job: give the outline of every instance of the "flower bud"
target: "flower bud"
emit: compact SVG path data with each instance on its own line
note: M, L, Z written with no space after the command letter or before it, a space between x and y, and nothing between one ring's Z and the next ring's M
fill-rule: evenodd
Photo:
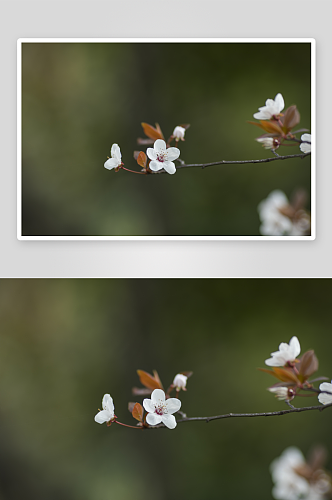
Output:
M256 141L261 143L264 148L267 149L276 149L278 148L280 144L278 140L279 139L277 139L270 137L263 137L261 138L257 138Z
M182 390L186 390L187 376L186 376L182 374L177 374L174 379L173 382L173 386L175 386L176 390L179 391L182 389Z
M289 392L287 387L272 387L267 389L272 393L274 393L278 400L286 400L291 399L292 396L289 395Z
M176 126L173 132L173 136L177 139L175 140L184 140L184 137L186 129L185 128L180 126Z

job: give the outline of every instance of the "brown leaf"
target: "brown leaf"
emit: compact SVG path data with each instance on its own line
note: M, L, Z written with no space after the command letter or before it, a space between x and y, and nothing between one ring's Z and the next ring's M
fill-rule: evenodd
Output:
M272 367L274 368L271 370L259 368L258 369L271 375L284 382L291 382L297 384L299 381L295 374L290 370L292 369Z
M250 121L247 122L254 125L255 125L261 128L267 132L270 133L277 133L278 135L282 135L283 133L283 131L278 123L271 121L262 121L262 119L259 123Z
M146 123L142 122L141 124L143 128L143 130L146 136L155 141L155 140L160 139L164 139L164 137L158 124L155 125L159 128L155 128L150 125Z
M310 376L318 370L318 366L319 366L318 360L313 350L308 350L310 351L305 352L301 358L299 363L298 368L300 374L303 378L303 380L307 380Z
M284 116L282 120L283 124L284 129L285 127L285 132L288 132L297 125L300 121L300 114L297 109L296 105L292 105L294 106L291 106L285 111Z
M192 376L193 374L193 372L191 371L187 371L185 372L181 372L179 373L187 377L188 378Z
M160 381L159 376L156 378L146 372L142 370L137 370L140 380L142 384L143 385L149 389L153 390L156 389L162 389L162 386Z
M136 160L137 160L138 165L145 169L146 168L147 158L146 154L145 153L141 151L138 156Z
M179 126L185 129L186 131L190 126L190 124L180 124Z
M137 420L141 422L142 422L143 416L143 408L140 403L136 403L132 411L132 416Z

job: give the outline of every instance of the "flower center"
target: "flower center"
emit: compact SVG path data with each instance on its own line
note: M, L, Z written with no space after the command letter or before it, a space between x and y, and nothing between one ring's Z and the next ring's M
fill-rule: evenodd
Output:
M166 161L166 151L162 151L158 153L157 156L157 161L162 162Z
M162 415L167 412L166 406L162 404L161 404L155 408L155 413L158 415Z

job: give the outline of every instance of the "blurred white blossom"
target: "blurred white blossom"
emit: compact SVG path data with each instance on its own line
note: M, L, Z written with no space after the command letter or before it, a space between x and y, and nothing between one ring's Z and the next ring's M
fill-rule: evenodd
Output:
M173 414L181 409L181 401L176 398L170 398L166 400L164 391L160 389L155 389L151 395L151 399L143 399L143 407L148 413L146 420L147 423L152 426L157 425L162 422L164 425L170 429L174 429L177 424L176 420Z
M172 135L178 140L182 140L183 142L185 134L186 130L185 128L180 126L176 126L174 130Z
M275 97L275 99L267 99L266 101L266 105L257 109L259 109L259 112L258 112L253 115L255 119L264 120L268 120L272 118L272 117L280 114L284 107L284 101L283 97L279 92Z
M281 213L280 209L288 206L289 202L285 194L280 190L274 190L269 194L267 198L258 204L258 210L261 221L260 231L262 235L275 236L279 236L291 233L293 228L292 221L286 216Z
M274 139L271 137L263 137L259 138L256 138L256 141L262 144L262 146L266 149L274 149L278 146L276 144L275 146Z
M121 160L121 154L120 147L116 144L114 143L111 148L111 158L110 158L104 163L104 167L107 169L112 170L110 169L116 168L121 165L122 161Z
M319 388L321 391L325 391L327 392L320 393L318 396L320 403L324 404L328 404L332 403L332 380L331 383L323 382L325 383L320 384Z
M95 421L100 424L113 420L115 416L114 413L114 406L112 397L108 394L105 394L102 401L102 406L103 410L96 414L94 418Z
M297 474L295 470L297 468L305 465L305 460L300 450L295 447L290 447L285 449L281 456L274 460L271 464L270 468L274 485L272 492L273 497L277 500L297 500L304 497L309 499L307 496L309 492L309 484L307 480Z
M311 134L306 134L308 133L301 135L301 140L307 142L302 142L299 147L300 147L300 150L304 153L310 153L311 151Z
M274 393L278 400L286 400L290 399L290 397L288 393L288 388L286 387L271 387L267 389L272 393Z
M173 384L178 392L180 389L185 390L186 390L186 386L187 380L188 377L182 374L177 374L174 379L173 382Z
M296 336L293 336L289 344L285 343L281 343L279 346L279 350L275 352L271 353L272 358L265 360L265 364L269 366L283 366L290 361L294 361L301 351L299 340Z
M175 174L176 170L175 164L172 161L178 158L180 154L180 150L174 147L166 148L166 144L164 140L160 139L157 139L154 144L154 148L147 148L147 156L152 160L149 165L149 168L153 171L158 171L163 169L170 174Z
M275 190L270 193L266 199L259 203L258 207L258 211L261 222L260 229L260 234L267 236L304 236L310 228L310 217L305 210L295 210L290 204L285 194L280 190Z

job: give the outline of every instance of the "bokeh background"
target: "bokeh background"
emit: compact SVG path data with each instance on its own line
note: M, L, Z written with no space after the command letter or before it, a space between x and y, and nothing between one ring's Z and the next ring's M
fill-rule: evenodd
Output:
M272 484L268 465L290 445L298 446L305 454L317 443L325 444L330 452L327 468L332 469L331 410L267 418L231 419L209 423L193 422L181 424L174 430L162 429L143 432L116 426L99 425L93 421L105 392L114 397L116 414L121 421L136 425L126 407L128 402L136 399L131 394L131 388L139 384L136 369L151 371L156 368L166 386L178 371L193 370L194 374L188 381L188 391L181 396L183 409L189 416L207 416L231 412L264 412L286 408L285 404L276 400L266 389L274 379L257 370L282 341L288 342L293 335L298 335L303 352L313 347L320 361L319 375L332 377L331 300L332 280L84 280L2 280L0 286L0 500L56 500L134 499L139 500L195 500L228 498L232 500L265 500L271 498ZM296 400L297 405L318 403L317 398Z
M231 160L257 159L272 156L271 152L264 150L255 140L261 130L247 123L260 106L281 91L287 107L296 103L301 115L300 127L310 128L310 43L27 43L23 43L22 50L22 236L100 236L125 235L170 236L259 235L259 219L256 206L274 189L282 189L289 198L297 188L304 188L308 194L307 208L310 209L310 158L254 165L230 165L199 169L182 169L174 175L144 176L105 170L103 165L114 142L120 145L126 168L140 169L133 158L133 151L138 148L136 141L142 134L141 122L160 123L166 138L170 135L177 124L190 123L185 142L181 143L181 158L188 163L205 163L224 159ZM281 148L282 154L299 154L299 147Z

